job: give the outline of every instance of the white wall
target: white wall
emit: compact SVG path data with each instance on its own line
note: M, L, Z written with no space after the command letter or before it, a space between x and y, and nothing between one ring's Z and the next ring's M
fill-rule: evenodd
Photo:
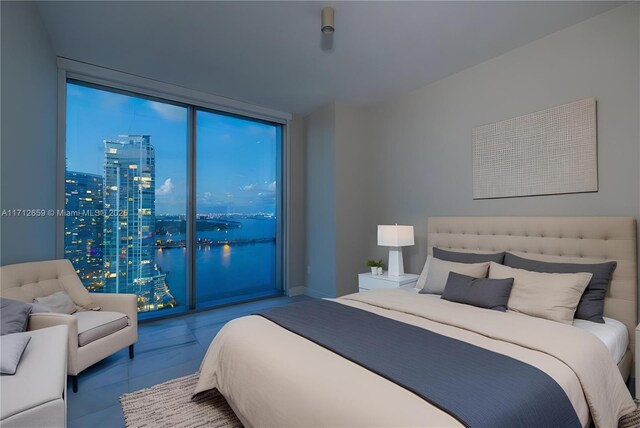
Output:
M369 222L362 219L362 210L369 202L370 190L368 184L368 153L366 131L368 117L364 108L342 103L333 103L315 111L306 117L307 153L307 193L306 216L307 237L306 241L308 273L307 278L307 294L317 297L338 296L358 291L357 274L367 268L361 255L367 252L370 242L365 239L353 239L354 236L363 237L375 235L375 229L370 230Z
M412 224L416 227L416 246L405 250L405 264L409 272L419 272L426 257L426 219L430 216L466 215L475 216L512 215L609 216L640 216L640 133L638 125L640 118L640 56L639 3L622 6L407 94L390 100L374 108L369 120L372 163L371 185L378 193L360 213L371 225L394 222ZM474 127L589 97L595 97L597 101L599 192L593 193L473 201L472 194L471 131ZM369 251L384 255L385 251L374 246Z
M307 253L312 269L308 284L339 295L356 291L356 273L367 271L364 262L367 258L387 258L388 249L376 246L376 224L414 224L416 232L416 246L404 249L406 271L419 273L426 258L426 219L431 216L489 216L502 215L563 216L640 216L640 5L636 3L622 6L414 91L369 107L354 107L339 103L333 105L333 122L325 116L331 113L326 107L307 117L307 162L309 182L307 188ZM473 201L472 195L471 131L474 127L594 96L598 103L599 192L591 193ZM336 262L324 278L314 274L315 266L331 260L329 249L335 243ZM335 215L335 230L314 208L328 209L327 215ZM319 137L322 131L333 134L323 140ZM335 272L334 286L321 281L331 281Z
M0 210L33 209L55 209L56 185L56 148L57 78L56 59L35 4L31 2L0 2L1 26L1 90L0 203ZM42 260L55 258L55 218L51 216L36 218L3 216L0 220L0 265L26 261Z
M289 226L288 230L289 256L287 267L289 272L288 285L289 289L304 287L306 280L306 250L305 185L305 158L306 154L305 125L304 117L294 116L289 125L289 195L288 218Z
M336 266L336 158L335 105L331 104L317 110L308 116L305 121L306 129L306 202L305 206L306 216L306 222L307 294L319 297L335 296Z
M363 219L367 214L361 211L371 203L371 198L377 196L377 192L370 184L371 180L369 175L376 172L369 169L370 161L370 152L368 130L368 116L365 108L337 102L335 106L336 143L336 296L358 292L357 274L367 270L366 262L367 254L371 244L375 244L376 227Z

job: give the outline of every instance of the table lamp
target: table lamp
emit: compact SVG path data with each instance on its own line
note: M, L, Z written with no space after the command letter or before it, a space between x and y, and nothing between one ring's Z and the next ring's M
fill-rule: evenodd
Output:
M377 236L377 241L379 246L389 246L388 276L398 277L404 275L402 247L414 245L414 230L413 226L399 225L378 225Z

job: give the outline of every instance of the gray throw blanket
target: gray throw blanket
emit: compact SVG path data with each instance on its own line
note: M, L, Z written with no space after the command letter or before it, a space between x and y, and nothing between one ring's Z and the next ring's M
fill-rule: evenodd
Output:
M255 313L387 379L412 392L451 415L468 427L555 427L582 427L567 395L553 379L541 370L513 358L417 327L331 301L321 300L295 304Z

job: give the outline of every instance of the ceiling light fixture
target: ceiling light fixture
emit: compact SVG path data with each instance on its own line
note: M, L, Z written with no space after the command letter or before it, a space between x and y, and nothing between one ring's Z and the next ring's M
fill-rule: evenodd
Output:
M334 24L334 9L330 7L323 8L321 13L322 19L322 25L321 30L323 34L331 34L335 31Z

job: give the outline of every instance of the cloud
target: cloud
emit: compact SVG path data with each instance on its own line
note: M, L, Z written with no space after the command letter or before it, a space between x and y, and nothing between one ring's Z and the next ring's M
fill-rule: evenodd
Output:
M267 190L270 192L275 192L277 188L277 184L276 181L272 181L274 182L269 183L267 187Z
M169 194L173 191L174 187L171 178L167 178L161 186L156 190L156 194L159 195L167 195Z
M121 107L129 102L131 98L125 95L113 92L105 91L98 91L101 107L110 110L116 109L120 109Z
M182 107L175 106L171 104L155 102L156 101L149 101L150 107L163 118L172 121L184 121L186 118L186 109Z
M251 191L256 190L257 186L258 185L251 183L253 184L244 185L246 186L241 187L241 190L246 191Z

